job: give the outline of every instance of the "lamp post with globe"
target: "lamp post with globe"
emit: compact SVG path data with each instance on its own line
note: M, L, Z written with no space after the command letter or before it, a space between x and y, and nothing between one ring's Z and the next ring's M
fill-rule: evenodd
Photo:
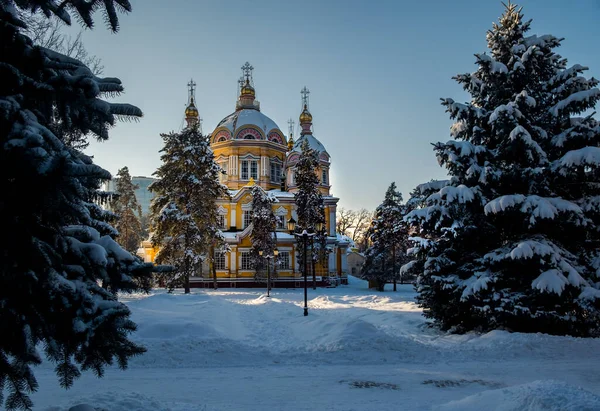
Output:
M304 316L308 316L307 297L307 266L308 268L307 255L308 243L310 239L316 235L316 233L320 232L323 226L323 224L319 222L314 225L315 232L309 232L306 228L298 227L296 226L296 222L292 217L288 222L288 231L297 238L302 239L303 245L303 261L304 305Z
M276 247L273 251L273 255L267 255L264 257L267 261L267 297L270 297L271 282L270 271L270 259L273 259L277 257L279 252L277 248ZM264 253L263 250L259 250L259 255L262 257Z

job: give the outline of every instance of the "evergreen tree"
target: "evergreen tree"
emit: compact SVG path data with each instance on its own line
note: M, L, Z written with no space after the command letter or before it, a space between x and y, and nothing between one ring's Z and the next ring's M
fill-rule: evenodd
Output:
M149 186L150 190L156 194L151 206L153 226L152 242L160 248L156 260L157 264L171 264L176 269L162 274L169 290L183 286L186 294L190 292L189 278L195 274L205 255L211 255L217 244L225 243L222 234L218 228L216 199L227 195L226 187L219 182L219 174L224 172L216 163L207 136L201 135L197 126L191 126L178 133L160 134L164 141L161 158L163 164L154 174L160 179Z
M252 196L252 232L251 234L252 248L251 254L252 258L252 265L255 270L255 279L262 281L266 281L267 275L266 269L269 262L266 256L273 256L273 252L276 247L276 223L277 221L272 209L272 204L278 201L276 197L266 192L258 185L254 185L251 190ZM258 252L263 251L262 257ZM266 285L270 288L270 283Z
M298 161L296 165L295 176L297 191L294 195L297 210L298 220L297 224L299 229L318 234L313 239L313 244L321 242L320 238L324 233L316 233L316 223L325 224L325 219L324 204L322 195L318 188L319 183L319 179L316 172L319 166L318 153L310 147L308 142L305 138L301 144L301 153ZM314 284L314 264L319 257L317 247L311 247L310 255L307 256L308 260L312 262L313 282ZM303 248L299 248L299 257L302 266L304 261L303 252Z
M394 290L398 271L406 253L408 238L408 231L403 221L405 207L402 204L402 195L397 191L395 182L392 182L386 192L383 203L378 206L371 224L367 232L371 245L365 252L366 258L362 272L363 278L374 282L378 291L384 291L385 284L390 281L394 282Z
M93 23L91 15L94 10L102 9L112 30L117 31L119 21L114 7L130 11L129 1L64 1L60 6L52 0L0 1L0 143L0 225L7 234L0 238L0 298L2 308L0 312L0 405L10 409L27 409L33 406L28 394L38 387L31 365L41 364L41 347L48 359L56 364L55 371L63 387L70 387L83 370L90 370L102 377L105 366L116 362L124 369L130 357L145 352L144 348L131 342L127 336L137 327L129 318L130 310L117 300L116 292L138 290L137 279L150 274L150 267L141 264L113 240L116 232L108 222L111 215L96 204L107 197L98 191L102 181L110 178L110 173L92 163L92 159L67 144L63 134L53 133L53 124L58 120L64 127L65 133L91 133L101 140L108 139L108 130L119 117L141 117L141 110L130 105L105 102L102 97L121 93L123 87L117 78L98 78L81 62L36 45L24 33L28 26L18 18L19 12L41 12L47 18L56 17L69 24L71 12L90 28ZM22 194L25 187L29 189L27 197Z
M128 251L135 254L140 245L142 238L142 228L140 220L141 214L141 208L134 193L138 186L133 184L129 172L128 167L124 167L118 171L115 181L115 197L111 205L112 211L116 214L117 220L115 227L119 233L118 242Z
M504 14L487 35L490 54L476 54L477 72L454 77L471 95L471 103L461 104L446 98L442 103L455 121L451 129L452 140L434 145L438 159L452 177L449 184L427 198L425 207L412 211L407 218L426 236L422 253L424 273L419 278L419 301L428 316L443 328L462 332L472 329L488 330L501 327L516 331L580 335L600 335L599 245L598 214L600 203L597 188L600 182L600 123L590 115L581 117L577 115L593 108L600 97L596 79L587 79L582 74L587 68L577 64L567 67L567 61L553 51L562 41L551 35L525 36L532 21L524 21L520 9L509 3Z

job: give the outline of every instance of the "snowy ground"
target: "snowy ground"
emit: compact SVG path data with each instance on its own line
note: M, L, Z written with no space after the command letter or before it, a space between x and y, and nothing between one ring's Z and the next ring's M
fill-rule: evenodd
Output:
M309 290L309 317L302 317L303 290L275 290L269 300L261 290L194 290L192 295L169 295L159 290L148 296L136 295L125 298L139 327L134 339L149 348L146 354L133 360L127 372L111 368L101 380L87 372L69 391L60 389L49 363L37 368L40 390L33 397L37 410L61 411L79 403L87 403L105 411L160 410L379 410L503 410L600 410L600 339L581 339L534 334L513 334L497 331L486 334L448 335L429 329L413 299L412 286L401 286L398 292L379 293L368 290L364 281L352 279L350 285L331 289Z

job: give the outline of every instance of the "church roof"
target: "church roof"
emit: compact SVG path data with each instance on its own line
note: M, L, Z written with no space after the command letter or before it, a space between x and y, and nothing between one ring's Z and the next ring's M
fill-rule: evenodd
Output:
M255 109L241 109L225 117L217 126L217 128L226 127L234 138L243 138L243 136L237 136L236 133L248 126L254 126L260 129L265 136L268 136L270 132L276 130L283 135L277 124L267 116L261 112Z
M312 134L305 134L300 137L295 143L293 147L292 152L301 152L301 146L304 140L307 140L310 148L314 150L318 153L324 153L328 154L325 148L321 142Z

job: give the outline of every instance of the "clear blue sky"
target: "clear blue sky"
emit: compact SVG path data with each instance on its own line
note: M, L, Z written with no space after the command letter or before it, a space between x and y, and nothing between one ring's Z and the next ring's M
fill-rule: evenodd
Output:
M121 18L122 26L118 34L110 34L97 17L97 28L83 35L88 49L103 60L106 76L120 77L127 91L119 100L139 105L146 116L137 123L121 123L112 130L110 141L92 144L89 150L99 164L114 174L122 166L128 166L133 175L151 175L160 164L159 153L162 143L159 133L181 129L187 94L186 84L192 76L197 83L197 97L205 131L210 132L223 117L233 112L240 67L247 60L255 67L254 80L262 110L287 133L287 120L300 114L300 90L305 84L311 90L310 103L314 121L314 132L332 156L332 193L341 198L340 205L349 208L373 208L380 203L388 184L394 180L406 198L415 185L446 174L437 164L430 142L448 141L450 121L438 99L445 96L464 102L468 97L451 78L454 74L475 71L473 54L486 51L485 33L504 10L500 1L481 0L439 1L266 1L260 0L196 1L132 0L134 12ZM559 52L571 62L589 66L588 76L600 77L600 0L523 0L525 18L533 19L531 34L551 34L566 38Z

